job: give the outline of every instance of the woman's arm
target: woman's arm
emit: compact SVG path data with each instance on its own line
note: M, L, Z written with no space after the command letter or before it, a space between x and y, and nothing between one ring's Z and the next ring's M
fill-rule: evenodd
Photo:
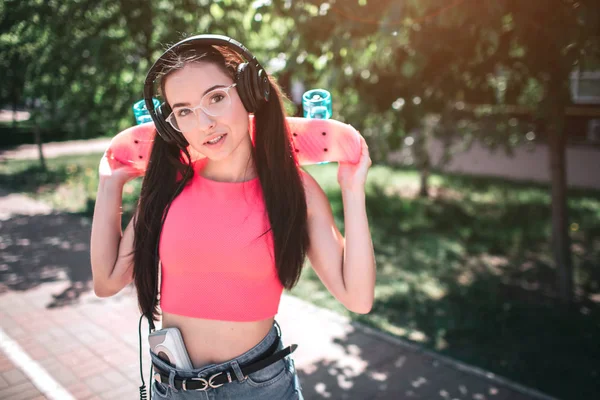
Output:
M309 225L310 245L308 256L313 268L329 291L349 310L361 314L368 313L372 308L376 275L374 252L366 211L364 186L367 170L371 164L366 143L363 142L363 153L358 164L340 165L337 177L341 187L344 210L345 239L340 233L335 223L328 199L319 184L308 174L304 173L309 212Z
M114 295L133 280L133 244L134 232L133 225L134 217L129 223L123 234L121 230L122 198L122 192L124 184L135 176L135 172L122 170L114 173L116 169L114 165L109 166L110 161L104 156L101 162L100 171L100 178L92 223L90 251L94 290L97 296L106 297Z

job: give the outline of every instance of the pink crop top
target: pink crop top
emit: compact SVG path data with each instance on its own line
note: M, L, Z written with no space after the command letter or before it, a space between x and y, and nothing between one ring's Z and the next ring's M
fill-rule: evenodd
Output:
M272 317L277 313L283 288L278 276L274 259L273 240L267 213L262 196L262 189L258 178L245 182L230 183L213 181L202 177L197 170L191 182L173 201L164 224L159 245L159 252L162 266L161 271L160 307L165 312L199 318L232 321L256 321Z

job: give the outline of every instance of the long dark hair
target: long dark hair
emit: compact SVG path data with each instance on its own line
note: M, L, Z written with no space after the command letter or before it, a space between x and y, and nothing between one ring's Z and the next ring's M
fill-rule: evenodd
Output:
M274 255L279 278L284 288L291 289L299 279L309 243L305 193L299 166L292 148L283 103L283 95L275 80L269 76L271 88L270 100L254 114L254 144L251 153L261 186L274 241ZM190 181L194 173L187 150L166 142L156 134L146 173L143 180L134 227L134 280L137 291L139 306L143 314L157 321L159 315L156 300L158 281L158 262L157 245L164 220L172 201ZM243 61L239 55L226 48L214 46L207 47L191 44L171 55L168 67L162 72L161 87L163 94L165 79L171 72L182 68L189 62L212 62L234 79L239 63ZM182 149L187 157L182 159Z

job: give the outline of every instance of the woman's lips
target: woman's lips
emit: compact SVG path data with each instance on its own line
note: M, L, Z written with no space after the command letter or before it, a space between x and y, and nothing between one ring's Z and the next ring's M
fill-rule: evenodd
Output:
M222 134L214 136L210 139L204 142L203 144L209 146L213 146L219 144L223 142L227 134L223 133L225 134ZM214 143L210 143L210 142L215 140L217 139L218 139L218 140Z

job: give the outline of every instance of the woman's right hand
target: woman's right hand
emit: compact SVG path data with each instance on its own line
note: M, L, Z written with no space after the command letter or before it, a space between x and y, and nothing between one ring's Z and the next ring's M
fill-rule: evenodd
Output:
M144 171L138 169L126 164L122 163L115 159L112 155L110 147L105 153L102 158L99 165L99 175L101 180L106 180L114 182L118 184L123 185L131 180L144 175Z

